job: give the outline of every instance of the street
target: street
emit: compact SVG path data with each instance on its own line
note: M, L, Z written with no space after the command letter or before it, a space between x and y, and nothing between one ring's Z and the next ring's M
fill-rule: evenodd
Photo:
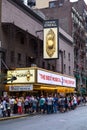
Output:
M59 112L56 114L43 115L39 115L28 117L24 117L22 118L9 120L5 121L1 121L0 124L0 130L26 130L24 129L29 130L87 130L87 106L82 106L84 107L80 107L76 108L76 110L69 111L65 113L59 113Z

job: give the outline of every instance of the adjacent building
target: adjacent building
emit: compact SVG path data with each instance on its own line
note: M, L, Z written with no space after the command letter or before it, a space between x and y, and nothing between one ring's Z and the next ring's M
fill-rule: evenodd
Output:
M80 0L76 2L70 2L70 0L57 0L53 1L50 1L49 3L49 7L47 7L40 9L45 15L47 19L53 19L58 18L59 20L59 26L64 30L70 35L73 37L74 53L74 65L73 72L77 79L77 88L79 91L82 86L86 87L86 76L87 78L86 69L86 37L85 32L86 34L87 19L86 21L87 15L87 6L84 1L85 0Z

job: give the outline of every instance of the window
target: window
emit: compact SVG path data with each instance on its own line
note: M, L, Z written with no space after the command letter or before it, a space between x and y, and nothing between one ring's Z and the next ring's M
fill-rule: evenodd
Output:
M68 59L70 62L70 53L68 53Z
M48 63L47 69L50 70L50 64Z
M23 44L24 44L24 36L21 36L20 39L20 43Z
M52 65L52 71L55 71L55 67L56 66Z
M13 64L14 62L14 51L11 51L10 55L10 59Z
M21 62L21 55L22 54L18 53L17 60L18 63Z
M64 71L66 74L66 64L64 64Z
M54 2L50 2L49 5L50 8L54 8L55 7L55 3Z
M27 3L27 5L31 7L36 5L36 4L35 0L28 0Z
M63 3L59 3L59 7L63 6Z
M69 65L69 74L71 74L71 67Z
M45 62L43 62L42 65L43 68L45 68Z
M26 66L30 66L29 59L28 55L27 57L26 55Z

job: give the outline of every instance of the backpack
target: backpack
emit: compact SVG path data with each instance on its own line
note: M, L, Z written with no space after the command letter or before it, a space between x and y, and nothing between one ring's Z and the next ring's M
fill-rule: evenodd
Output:
M24 105L25 103L25 105L29 105L28 101L25 101Z

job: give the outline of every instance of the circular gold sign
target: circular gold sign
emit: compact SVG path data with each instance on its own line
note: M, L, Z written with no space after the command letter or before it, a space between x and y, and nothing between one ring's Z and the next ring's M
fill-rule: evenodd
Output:
M46 37L46 51L50 58L51 57L52 57L55 51L55 34L53 30L51 29L50 29L47 34Z

